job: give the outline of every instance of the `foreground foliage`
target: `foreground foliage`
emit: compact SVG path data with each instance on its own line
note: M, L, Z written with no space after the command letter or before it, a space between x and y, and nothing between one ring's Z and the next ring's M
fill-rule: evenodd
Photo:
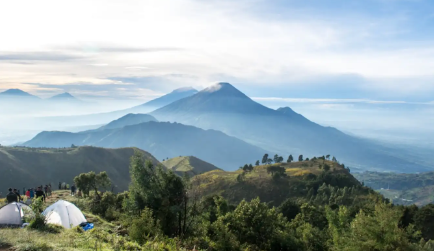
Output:
M87 219L95 224L95 229L85 232L79 228L41 235L41 231L28 230L0 230L0 243L8 243L20 250L93 250L97 247L101 250L284 250L318 251L322 250L375 251L403 250L426 251L434 249L434 206L430 205L420 208L393 205L379 194L361 184L350 175L348 170L338 164L315 159L303 162L251 167L233 173L214 171L191 178L187 176L181 177L147 160L137 151L130 163L131 184L129 190L123 193L103 192L93 188L88 197L74 200L77 206L86 212ZM244 194L260 191L254 198L240 199ZM33 245L32 249L22 245ZM48 241L56 238L56 243Z

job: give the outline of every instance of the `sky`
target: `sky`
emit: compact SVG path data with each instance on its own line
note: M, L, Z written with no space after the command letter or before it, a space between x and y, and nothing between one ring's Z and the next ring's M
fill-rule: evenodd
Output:
M0 91L12 88L18 88L42 97L48 97L65 91L83 99L109 99L148 100L180 87L191 86L200 89L220 81L230 82L250 96L257 98L286 101L291 98L306 101L320 99L390 102L401 102L431 104L434 100L434 3L429 0L368 0L358 1L336 0L241 0L237 1L221 0L153 0L76 0L72 1L44 0L0 1Z

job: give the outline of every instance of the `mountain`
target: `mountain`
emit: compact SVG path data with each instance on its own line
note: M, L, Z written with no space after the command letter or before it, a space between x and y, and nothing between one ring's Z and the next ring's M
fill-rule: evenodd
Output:
M167 105L178 100L191 96L197 93L198 91L191 87L184 87L182 88L176 89L174 90L170 93L150 101L135 107L127 109L127 111L135 112L142 111L149 112Z
M78 101L78 99L74 97L74 96L67 92L60 94L54 96L50 98L49 99L49 100L66 101Z
M174 171L177 173L188 173L193 176L199 174L214 170L222 170L217 167L211 164L193 156L182 156L180 157L176 157L163 161L162 164L169 169Z
M196 91L198 90L188 87L177 89L165 95L140 105L126 109L109 112L83 115L67 116L58 116L44 117L40 118L40 121L53 125L57 125L62 126L66 123L70 125L79 126L105 124L111 121L130 113L148 113L154 110L162 107L180 99L190 96L198 92Z
M127 189L130 181L129 168L130 157L133 155L135 149L131 148L109 149L93 147L64 148L60 149L38 149L18 147L0 147L0 177L2 177L0 184L0 190L4 194L9 187L20 189L33 187L51 183L55 188L59 182L65 182L72 184L73 178L81 173L92 171L98 172L106 171L116 187L116 191L123 191ZM158 161L150 154L142 150L136 149L142 152L146 158L151 160L158 165Z
M110 129L121 128L125 126L133 125L152 121L158 122L157 121L153 116L146 114L128 114L124 116L107 124L107 125L100 127L99 130Z
M52 131L53 132L41 132L29 141L24 143L23 146L36 147L68 147L72 144L80 146L85 145L114 148L121 147L137 147L146 150L159 159L165 159L169 157L182 156L195 156L222 168L226 170L234 170L246 163L252 163L261 157L266 151L236 138L228 136L221 132L213 130L205 130L190 126L183 125L178 123L156 122L151 121L146 123L137 124L114 129L105 129L93 131L87 131L76 133Z
M177 122L202 128L219 130L227 134L241 139L247 142L272 151L271 154L277 153L281 155L304 155L305 157L331 154L346 164L354 168L380 170L397 170L405 172L411 172L432 170L432 168L410 158L393 156L393 150L356 137L349 136L334 128L321 126L296 113L289 108L282 108L278 110L273 110L254 101L228 83L219 83L201 91L195 95L174 102L151 113L155 117L160 121Z
M0 98L18 98L35 99L39 99L38 97L30 94L19 89L10 89L0 93Z

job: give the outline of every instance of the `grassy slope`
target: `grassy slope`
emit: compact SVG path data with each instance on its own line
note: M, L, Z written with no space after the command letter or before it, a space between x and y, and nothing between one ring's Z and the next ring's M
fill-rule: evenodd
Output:
M125 238L122 238L122 229L120 232L116 222L109 222L96 215L83 211L87 221L94 224L94 230L83 233L81 233L74 229L64 229L59 233L48 233L27 229L0 229L0 251L26 251L30 250L47 251L75 251L96 250L95 247L102 251L123 250L120 246L125 245ZM71 196L69 191L62 190L60 191L55 191L52 196L47 199L45 206L48 206L60 199L69 201L76 204L79 208L81 199ZM164 250L165 243L154 242L156 243L148 243L143 250ZM136 250L136 248L131 248L131 250ZM184 249L178 249L184 251Z
M183 156L181 157L176 157L162 162L163 165L172 170L178 173L182 173L187 172L190 174L195 175L207 172L214 170L219 170L219 168L213 165L198 158L191 156Z
M318 167L324 162L320 159L315 161L309 161L274 164L282 166L286 168L286 173L288 177L275 180L272 179L271 175L267 173L267 165L256 166L252 172L246 174L243 182L237 182L237 176L243 173L242 170L231 172L227 172L220 170L216 170L199 175L194 178L192 182L197 182L200 186L201 192L205 195L210 195L217 194L221 195L227 199L232 203L239 203L242 199L250 200L259 196L261 201L270 202L275 205L279 205L283 201L288 198L299 199L305 199L307 192L305 188L307 183L306 175L311 174L318 176L324 171ZM344 168L335 162L326 161L326 163L331 166L330 173L333 176L342 175L346 177L352 185L356 185L361 184Z
M0 191L6 192L8 187L14 187L21 190L27 188L51 183L56 188L59 181L66 182L71 184L74 177L84 172L95 171L95 172L106 171L113 182L113 184L117 186L116 191L122 191L127 189L130 180L129 171L129 166L130 158L134 152L134 148L107 149L94 147L88 147L53 149L40 149L0 147ZM147 158L152 159L155 164L159 162L149 153L142 151Z

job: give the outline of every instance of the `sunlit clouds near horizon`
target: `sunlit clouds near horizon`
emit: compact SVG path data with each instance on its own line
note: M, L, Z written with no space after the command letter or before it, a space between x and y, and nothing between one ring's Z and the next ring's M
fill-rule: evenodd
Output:
M38 1L5 1L0 4L0 90L18 88L46 98L66 91L85 99L149 99L183 86L191 86L198 89L204 88L218 81L226 81L238 86L250 96L279 98L358 99L418 102L434 101L434 34L428 30L434 25L433 3L429 1L389 1L379 0L357 1L193 1L189 0L129 1L98 0L94 1L77 0L73 1L42 0Z

